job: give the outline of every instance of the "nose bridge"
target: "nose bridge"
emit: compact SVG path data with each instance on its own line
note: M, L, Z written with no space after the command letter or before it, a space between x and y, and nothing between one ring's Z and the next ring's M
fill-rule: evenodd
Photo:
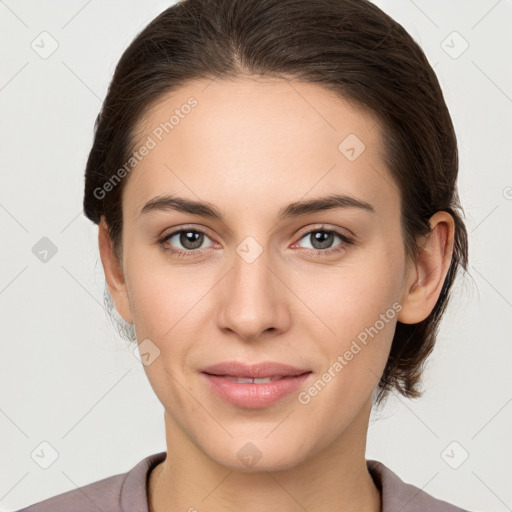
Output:
M253 237L249 237L237 246L234 261L233 284L238 290L238 292L243 292L244 288L253 295L269 293L271 285L270 280L271 273L268 268L270 259L268 251L261 246Z
M266 330L273 329L281 330L284 326L284 322L287 316L284 309L285 305L283 301L282 290L278 290L279 282L268 267L272 264L269 252L252 237L247 237L236 248L236 253L233 259L233 267L226 277L225 285L227 288L224 301L221 306L220 317L220 325L238 333L243 339L256 338Z

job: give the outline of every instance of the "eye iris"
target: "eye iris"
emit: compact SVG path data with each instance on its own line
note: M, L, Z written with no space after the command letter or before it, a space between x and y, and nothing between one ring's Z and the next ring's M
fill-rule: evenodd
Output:
M317 249L322 249L329 248L332 243L332 237L335 235L332 233L318 231L311 235L313 243L311 244ZM319 242L319 246L315 245Z
M203 234L198 232L192 231L183 231L180 235L180 242L186 249L191 250L195 249L201 246L203 241ZM188 245L189 243L193 246Z

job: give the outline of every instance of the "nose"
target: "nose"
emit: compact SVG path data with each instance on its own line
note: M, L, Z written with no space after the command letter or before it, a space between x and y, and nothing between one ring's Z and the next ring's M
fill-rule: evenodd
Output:
M254 261L246 260L237 253L234 258L233 268L223 280L222 297L219 303L218 318L218 326L223 330L232 332L245 341L255 340L271 334L276 335L287 330L290 323L290 313L287 304L287 289L283 281L287 281L273 268L265 250Z

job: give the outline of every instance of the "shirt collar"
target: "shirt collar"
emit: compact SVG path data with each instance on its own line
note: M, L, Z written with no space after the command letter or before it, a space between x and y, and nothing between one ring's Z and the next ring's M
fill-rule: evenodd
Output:
M416 487L401 480L397 475L381 462L369 458L366 462L369 472L381 494L382 505L381 512L422 512L440 510L452 510L448 503L437 500ZM166 452L164 451L149 456L140 461L137 465L128 472L122 484L120 496L120 508L122 512L148 512L148 481L151 470L166 458ZM448 508L443 507L438 509L430 506L444 503ZM462 510L454 507L453 510Z

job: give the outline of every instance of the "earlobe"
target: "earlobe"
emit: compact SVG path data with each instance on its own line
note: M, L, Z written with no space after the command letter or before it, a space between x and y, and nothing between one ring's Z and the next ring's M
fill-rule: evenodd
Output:
M439 211L430 218L431 231L422 244L416 261L412 264L404 284L402 299L402 309L397 317L398 321L407 324L412 324L421 322L432 312L438 299L451 263L454 244L454 231L455 227L453 218L448 212Z
M121 263L115 254L112 243L104 217L102 217L98 226L99 230L98 235L99 251L105 275L106 282L111 296L116 309L122 318L127 322L132 323L132 318L126 284Z

